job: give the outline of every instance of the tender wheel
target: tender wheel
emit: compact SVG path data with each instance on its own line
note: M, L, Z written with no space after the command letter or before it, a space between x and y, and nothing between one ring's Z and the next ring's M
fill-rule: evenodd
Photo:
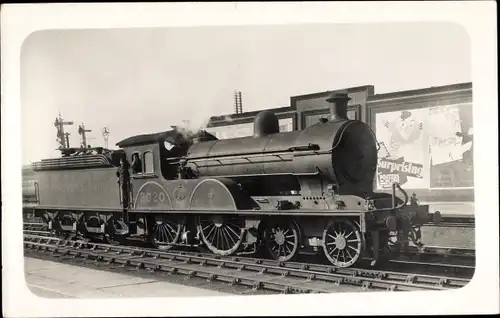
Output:
M114 220L114 217L107 222L107 223L105 227L105 232L103 236L103 240L108 244L113 245L120 245L122 241L122 237L115 235L115 229L121 229L121 227L119 223Z
M79 238L84 241L88 242L93 241L99 241L103 234L96 234L94 230L101 227L101 221L97 215L83 215L80 219L77 226L77 233L80 237Z
M234 254L239 248L243 240L244 228L241 223L241 221L238 217L220 216L207 216L199 216L197 228L203 242L209 250L215 254L223 256Z
M356 263L360 256L362 247L361 234L358 228L350 220L335 220L330 222L323 232L323 249L326 257L332 264L338 267L349 267Z
M299 229L295 221L280 221L276 222L270 221L266 226L264 232L264 243L268 252L273 259L281 261L289 261L296 257L300 241L300 234Z
M150 240L153 245L157 248L161 250L169 250L175 246L172 244L177 244L182 234L183 220L179 220L173 219L168 220L166 216L155 216L156 223L154 227L150 236Z
M60 215L56 217L55 218L53 222L53 232L57 238L64 240L70 240L74 238L75 234L74 232L68 231L63 230L61 226L63 225L66 226L72 226L74 221L70 216L66 215Z

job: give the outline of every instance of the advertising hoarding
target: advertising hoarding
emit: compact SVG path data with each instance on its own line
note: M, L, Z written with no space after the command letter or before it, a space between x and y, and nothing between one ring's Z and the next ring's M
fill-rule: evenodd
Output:
M390 189L393 182L398 182L407 189L469 188L473 186L473 151L472 104L461 104L379 113L375 115L376 135L381 147L378 154L377 177L377 189Z

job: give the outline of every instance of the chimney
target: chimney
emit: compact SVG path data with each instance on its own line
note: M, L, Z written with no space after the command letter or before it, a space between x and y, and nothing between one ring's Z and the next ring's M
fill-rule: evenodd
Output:
M339 93L334 92L325 100L330 104L329 106L330 110L329 121L334 121L347 119L347 107L349 100L351 100L347 93Z

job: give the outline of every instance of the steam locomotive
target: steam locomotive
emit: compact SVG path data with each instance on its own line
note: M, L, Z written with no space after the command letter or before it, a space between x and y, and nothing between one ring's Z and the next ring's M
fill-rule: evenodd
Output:
M93 149L94 153L66 153L60 158L42 160L33 164L34 190L27 193L36 197L36 204L28 207L58 235L68 238L76 235L89 239L102 239L111 244L125 244L127 237L148 240L158 249L165 250L182 246L201 246L218 255L249 254L266 251L270 257L282 261L292 260L300 253L322 253L336 267L349 267L366 258L375 261L408 245L411 241L420 245L420 227L428 221L428 205L408 205L408 194L397 184L393 185L392 194L373 192L379 145L370 127L363 122L347 118L348 95L338 93L329 95L330 117L301 131L279 132L278 119L272 112L264 111L255 116L253 136L221 140L203 130L193 133L177 128L161 133L134 136L117 143L119 150ZM397 190L403 198L397 196Z

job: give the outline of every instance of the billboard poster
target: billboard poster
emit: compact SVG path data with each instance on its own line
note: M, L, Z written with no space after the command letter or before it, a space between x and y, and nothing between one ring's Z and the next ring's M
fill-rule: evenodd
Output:
M429 108L429 125L431 177L430 188L454 188L473 187L473 134L472 111L472 104L463 104L441 107Z
M464 188L473 187L473 145L472 104L467 104L414 109L376 114L376 136L381 148L378 154L377 177L377 189L390 189L393 182L397 182L408 189Z
M428 120L428 109L415 109L410 111L405 110L401 111L382 113L376 114L376 131L377 139L381 147L378 154L377 177L377 187L380 189L390 189L395 181L406 188L417 189L424 189L429 187L430 166L429 165L429 141L426 128Z

